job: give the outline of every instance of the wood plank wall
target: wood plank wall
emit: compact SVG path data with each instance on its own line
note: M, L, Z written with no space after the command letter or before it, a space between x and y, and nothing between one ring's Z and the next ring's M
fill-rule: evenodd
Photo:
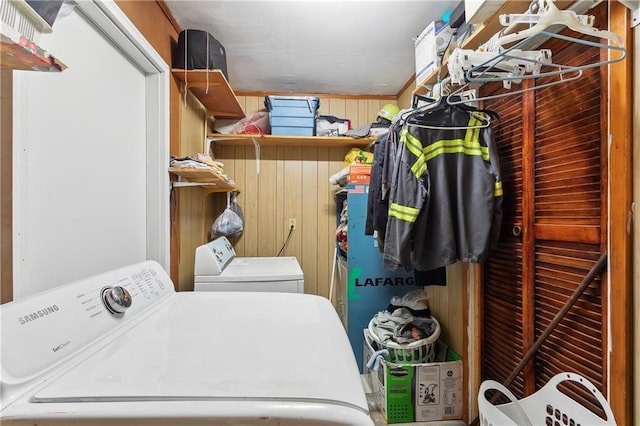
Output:
M633 235L634 271L633 284L634 292L634 319L633 324L636 324L634 332L634 393L634 400L631 405L635 407L634 412L634 416L631 420L636 425L640 424L640 380L640 327L637 326L640 322L640 185L636 184L634 188L634 198L635 208L633 214L634 230ZM634 71L634 80L633 85L634 89L633 120L633 182L640 183L640 73ZM633 70L640 70L640 26L634 27L634 51L633 55L634 61Z
M179 242L177 245L172 245L172 249L178 253L172 253L172 258L178 256L178 279L175 288L180 291L193 290L194 262L195 248L207 241L207 227L204 219L206 211L205 204L206 195L202 187L180 187L173 190L171 198L172 206L172 212L178 212L171 215L173 221L171 229L179 229L177 237ZM195 97L188 91L180 96L180 156L191 156L203 151L206 127L205 122L207 116L206 111Z
M13 233L12 224L13 217L12 212L12 181L13 173L12 158L13 152L12 145L13 141L12 136L13 129L12 122L13 70L3 69L0 73L0 120L1 124L0 133L0 239L0 303L10 302L13 298L13 254L12 237Z
M261 147L258 173L254 146L214 146L214 156L225 163L225 171L235 179L241 192L237 200L243 210L245 218L245 230L243 235L234 245L239 256L276 256L288 237L288 218L296 218L296 226L282 255L296 257L303 268L306 293L328 296L335 239L336 217L333 194L338 187L330 184L329 177L343 168L343 159L349 148L321 147L310 143L308 147ZM381 106L387 103L395 103L395 99L320 95L320 114L328 114L350 119L354 128L373 122ZM224 209L226 198L224 194L211 194L208 198L207 216L204 225L209 230L215 219ZM237 97L247 116L264 109L264 94L241 94Z

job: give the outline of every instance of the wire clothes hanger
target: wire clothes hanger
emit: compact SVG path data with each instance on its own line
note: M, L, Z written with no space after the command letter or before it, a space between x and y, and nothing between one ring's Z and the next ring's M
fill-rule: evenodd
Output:
M449 105L458 105L467 103L469 100L459 96L462 93L473 83L483 83L497 81L502 81L505 88L511 88L511 81L520 84L523 79L539 78L549 76L558 76L559 79L526 88L494 95L489 95L473 99L476 101L481 101L495 99L519 94L576 80L582 76L584 68L568 66L556 64L549 64L549 66L557 67L560 70L553 72L547 72L543 74L536 74L526 75L523 70L514 69L510 72L505 70L501 73L497 73L489 70L496 68L494 64L484 63L468 70L465 77L466 83L446 97L446 100ZM477 75L473 76L470 74L481 69ZM482 77L493 74L493 77ZM504 51L503 55L507 53L509 51ZM571 73L574 75L566 76ZM517 44L514 49L519 46Z
M542 13L502 15L499 19L503 25L511 25L495 35L483 46L483 52L476 55L476 58L490 57L485 61L478 60L469 67L464 74L467 83L447 97L447 103L454 105L465 102L452 97L457 94L470 83L483 83L501 81L505 87L509 88L511 82L519 83L524 79L531 79L555 76L559 79L529 88L480 98L476 100L488 100L517 94L575 80L581 77L583 70L602 66L621 61L626 57L626 51L619 36L612 32L593 28L593 16L578 15L572 10L559 10L551 0L534 0L529 7L530 12L536 5ZM551 63L550 51L541 58L519 49L531 42L536 36L544 36L568 41L587 46L621 52L618 57L590 64L575 66ZM547 31L548 28L558 25L565 26L579 33L613 41L616 45L590 41ZM449 61L450 74L459 76L460 69L468 65L456 59L470 51L454 52L454 58ZM512 34L502 35L506 31L512 29L517 23L530 23L530 28ZM542 67L551 67L557 70L541 72ZM505 50L503 46L514 42L519 42ZM490 52L496 52L492 57Z
M491 117L487 114L483 112L477 111L470 112L472 119L469 123L478 123L476 124L470 124L466 126L441 126L422 124L407 121L406 125L410 127L415 127L428 129L443 130L458 130L479 129L489 127L491 124Z
M402 119L406 126L440 130L461 130L485 128L490 126L492 118L499 119L498 114L492 111L473 108L463 103L457 105L457 108L470 114L469 124L465 126L437 125L426 121L422 115L429 114L443 107L450 107L442 100L448 97L444 95L436 94L437 98L433 99L418 95L414 95L413 104L416 105L416 96L421 100L429 102L421 107L413 110L406 114ZM450 79L446 78L442 83L440 91L446 91L446 82ZM465 103L474 99L468 94Z

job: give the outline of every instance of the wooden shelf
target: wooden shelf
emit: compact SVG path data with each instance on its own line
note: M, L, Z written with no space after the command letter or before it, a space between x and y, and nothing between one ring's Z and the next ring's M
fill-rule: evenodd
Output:
M11 28L3 25L0 31L0 50L1 54L0 63L0 68L8 69L59 72L65 70L67 66L46 51L24 37Z
M209 192L225 192L237 190L236 186L214 171L209 169L185 168L178 168L170 167L169 172L186 180L190 183L202 184L203 188L206 185Z
M211 133L207 137L219 145L235 145L233 146L244 145L253 146L253 138L263 147L272 146L299 147L343 147L366 146L377 139L374 137L359 138L343 137L317 136L306 136L260 135L234 134L221 134Z
M173 76L185 84L186 89L190 90L201 102L214 117L221 119L240 119L245 117L245 114L223 73L219 69L211 70L194 70L172 69Z
M517 0L509 0L499 8L489 20L481 25L478 25L476 30L464 41L461 47L463 49L475 50L483 43L484 43L496 33L504 27L500 24L499 19L500 15L518 13L526 13L528 3L524 3ZM440 76L441 80L448 76L447 59L445 59L441 67L435 70L421 82L417 83L417 87L411 92L414 94L425 95L427 91L426 85L436 84L439 70L441 68ZM553 3L561 10L573 4L576 0L558 0Z

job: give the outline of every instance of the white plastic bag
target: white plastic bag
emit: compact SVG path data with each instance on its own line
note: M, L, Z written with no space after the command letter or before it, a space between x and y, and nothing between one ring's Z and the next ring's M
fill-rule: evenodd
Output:
M271 134L269 115L267 112L259 112L247 117L241 119L234 127L231 133L236 134L249 134L258 135Z
M216 237L225 236L229 238L237 238L241 236L243 232L243 213L241 208L236 201L237 193L227 193L227 206L223 212L214 222L212 226L212 232Z

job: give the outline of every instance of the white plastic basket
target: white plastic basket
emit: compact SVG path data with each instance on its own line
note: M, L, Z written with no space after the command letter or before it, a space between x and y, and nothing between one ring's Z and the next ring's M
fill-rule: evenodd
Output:
M413 364L434 362L435 356L435 347L441 331L440 326L435 317L431 317L435 324L435 328L433 334L429 337L405 344L401 344L390 341L383 343L376 334L371 320L368 325L368 330L373 340L377 343L380 348L389 350L389 361L395 363Z
M18 33L34 43L38 43L41 34L53 32L51 26L23 0L0 0L0 25L5 33L9 33L8 29Z
M577 374L564 372L553 376L546 385L532 395L519 400L505 387L496 381L490 380L481 383L478 398L480 426L512 425L517 426L542 425L568 425L577 426L616 425L615 419L608 403L599 390L587 379ZM558 390L558 385L564 381L572 381L578 383L591 392L601 405L607 418L603 419L573 399ZM499 405L494 405L485 397L488 390L498 390L513 402Z

